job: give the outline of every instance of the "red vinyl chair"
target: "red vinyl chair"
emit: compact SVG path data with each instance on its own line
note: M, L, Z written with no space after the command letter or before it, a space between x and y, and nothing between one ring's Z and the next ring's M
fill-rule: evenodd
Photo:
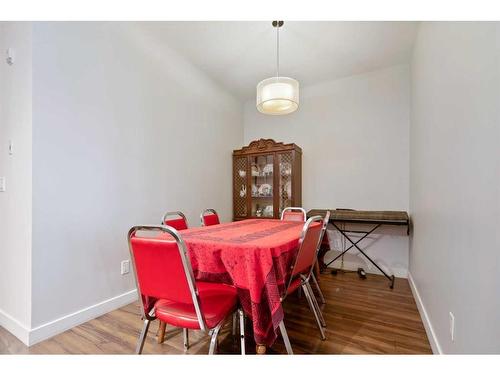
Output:
M173 212L168 212L163 215L161 222L162 225L167 225L174 228L179 231L183 230L188 229L188 224L186 216L180 211L171 211ZM157 335L158 337L158 343L161 344L164 342L166 328L166 324L164 322L160 322ZM184 346L186 350L189 348L189 338L187 329L183 329L184 342Z
M320 243L318 244L318 248L317 253L319 254L322 248L327 247L329 247L329 241L328 237L327 230L328 221L327 220L325 226ZM322 304L326 304L326 301L323 294L321 290L318 282L315 276L314 271L311 275L311 278L314 285L318 294L320 301ZM321 268L319 264L319 261L317 259L316 264L318 264L317 268L318 272L321 272ZM328 217L330 216L330 212L327 212Z
M281 214L281 220L290 221L298 221L305 222L306 220L306 213L304 209L300 207L287 207L285 208L284 208Z
M306 222L306 213L304 209L300 207L286 207L282 212L281 216L281 220L288 221L297 221ZM315 276L312 272L311 277L319 296L321 303L325 305L326 301ZM328 241L328 237L323 234L322 237ZM321 246L322 242L318 245ZM326 228L324 233L326 234ZM300 296L300 289L299 294Z
M309 282L314 272L314 266L317 260L317 252L327 225L329 220L330 214L328 210L324 218L318 216L314 216L308 219L303 228L298 250L285 292L281 298L281 302L285 300L286 296L296 291L301 288L308 302L310 308L315 318L322 340L326 339L324 331L325 322ZM319 225L312 225L316 223Z
M201 213L200 217L202 226L208 226L220 224L219 216L218 216L217 212L213 209L206 209Z
M161 220L162 225L167 225L172 227L179 231L182 230L188 229L188 224L186 216L180 211L175 211L171 212L167 212L162 218L162 222Z
M240 319L241 353L245 354L244 337L244 315L242 310L237 307L238 298L236 288L230 285L195 281L193 272L185 244L178 231L171 227L165 226L133 226L128 233L128 242L139 296L142 306L141 310L144 323L136 348L136 353L141 355L150 322L156 319L179 328L202 330L211 337L209 354L213 354L216 350L218 334L227 317L237 311ZM147 232L148 236L138 236L138 232Z

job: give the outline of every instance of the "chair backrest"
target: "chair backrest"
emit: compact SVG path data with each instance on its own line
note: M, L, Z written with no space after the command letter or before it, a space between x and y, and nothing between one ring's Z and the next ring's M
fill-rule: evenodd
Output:
M201 213L200 217L202 226L207 226L220 224L220 221L217 212L213 209L206 209Z
M326 229L329 219L330 214L328 210L324 218L320 216L313 216L307 220L303 227L301 238L299 242L299 247L292 268L288 283L286 284L285 295L288 288L293 280L300 275L302 277L306 280L310 278L311 273L313 272L318 250L322 241L322 237Z
M326 247L328 250L330 247L330 241L328 238L328 231L327 233L328 224L330 221L330 211L326 209L325 216L323 219L323 233L321 236L321 240L320 240L318 248L318 253L321 248L322 247Z
M186 216L180 211L174 211L172 212L167 212L162 218L162 225L165 225L170 226L176 229L177 230L183 230L188 229L188 224Z
M301 207L287 207L285 208L284 208L281 214L281 220L290 221L298 221L305 222L306 220L306 214L305 210Z
M194 276L185 243L174 228L167 226L133 226L128 233L129 248L134 271L139 297L142 303L142 311L144 319L152 319L149 315L152 307L145 302L149 299L165 299L194 306L201 330L206 331L206 323L200 308L197 289ZM139 237L138 232L145 233Z
M323 224L322 231L318 245L318 253L322 245L327 245L329 248L329 241L327 232L327 228L329 223L330 215L330 211L326 209L325 215L323 219Z

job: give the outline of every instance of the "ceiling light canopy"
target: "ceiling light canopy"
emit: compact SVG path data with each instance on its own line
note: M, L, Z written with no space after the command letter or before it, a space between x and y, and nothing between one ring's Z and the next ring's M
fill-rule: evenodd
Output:
M256 105L258 110L262 113L270 115L282 115L291 113L297 110L299 105L299 83L295 79L287 77L280 77L279 72L279 30L281 26L283 26L284 21L273 21L272 25L277 29L277 72L276 77L268 78L258 83L257 88Z

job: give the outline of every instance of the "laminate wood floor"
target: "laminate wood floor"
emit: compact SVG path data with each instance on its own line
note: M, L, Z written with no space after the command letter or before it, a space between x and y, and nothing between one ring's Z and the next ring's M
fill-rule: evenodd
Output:
M387 279L382 276L369 274L366 280L359 279L356 273L340 273L335 276L326 273L322 275L320 283L327 302L322 308L327 325L325 342L321 340L311 312L304 297L289 296L285 302L285 322L291 343L296 354L431 354L431 349L419 314L407 280L398 278L393 290L389 289ZM104 315L28 348L6 330L0 327L0 353L5 354L133 354L139 333L142 326L138 304L134 303ZM209 341L207 336L195 331L190 331L190 350L183 352L182 330L167 326L166 341L161 345L156 342L157 321L151 324L143 354L208 354ZM219 334L219 352L224 354L239 353L239 341L231 336L231 325L230 320ZM246 327L247 337L246 341L247 353L255 353L255 344L252 339L251 324L248 320ZM268 354L276 354L287 353L280 336L272 347L268 349Z

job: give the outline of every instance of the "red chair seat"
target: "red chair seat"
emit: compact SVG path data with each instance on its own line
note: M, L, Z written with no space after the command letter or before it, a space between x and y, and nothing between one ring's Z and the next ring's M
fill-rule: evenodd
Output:
M218 325L231 311L235 309L237 302L237 292L235 287L230 285L205 282L196 282L199 293L200 304L205 318L208 330ZM155 303L155 316L166 323L174 326L191 329L200 329L197 316L193 304L187 304L161 299Z
M294 292L301 286L302 280L300 276L299 276L297 277L296 277L291 281L289 286L287 290L287 294L290 294ZM303 274L307 274L309 270L305 269L301 272L297 273L297 275Z
M296 291L301 285L301 279L302 278L298 277L291 281L289 288L288 286L287 294L290 294Z

